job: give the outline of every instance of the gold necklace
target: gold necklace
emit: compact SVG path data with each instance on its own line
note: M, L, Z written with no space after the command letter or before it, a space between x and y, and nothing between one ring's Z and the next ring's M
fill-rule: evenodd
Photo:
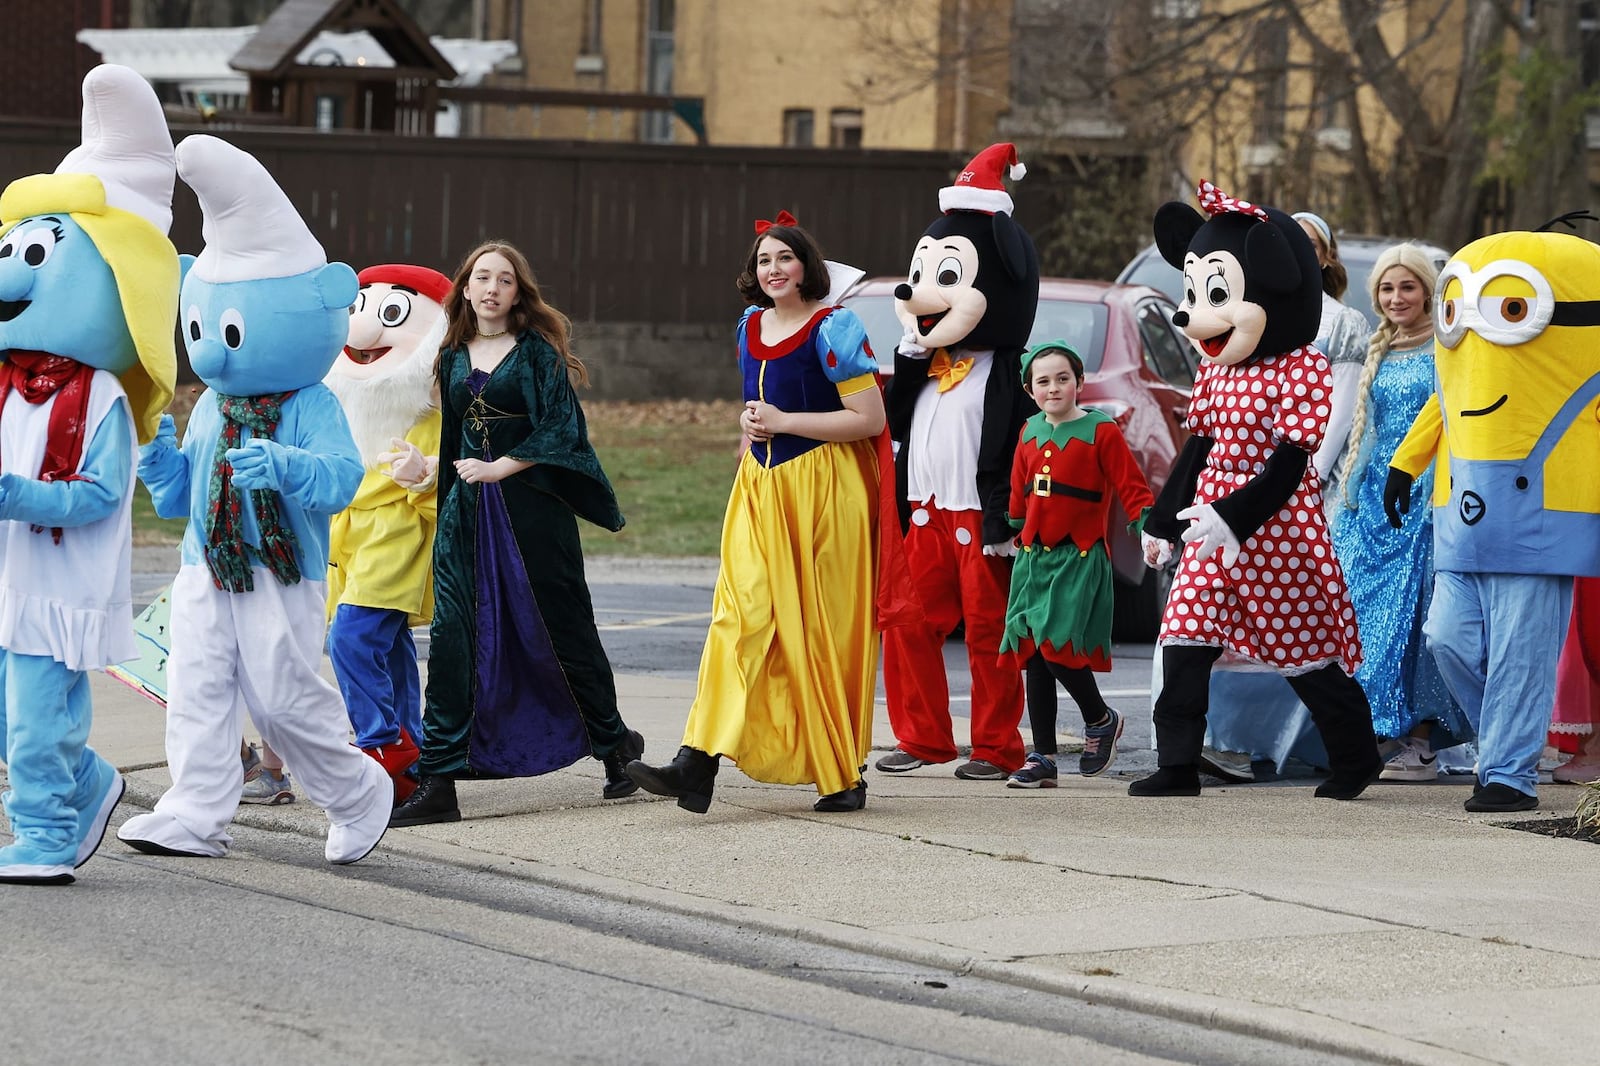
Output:
M497 332L491 333L486 333L479 329L476 334L481 338L488 339L495 338L506 334L509 330L503 329Z

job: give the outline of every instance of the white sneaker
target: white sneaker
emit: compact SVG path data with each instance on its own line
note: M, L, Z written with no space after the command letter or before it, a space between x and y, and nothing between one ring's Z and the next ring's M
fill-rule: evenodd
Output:
M1436 780L1438 772L1436 756L1426 744L1411 738L1405 738L1400 749L1387 760L1379 778L1383 781L1428 782Z

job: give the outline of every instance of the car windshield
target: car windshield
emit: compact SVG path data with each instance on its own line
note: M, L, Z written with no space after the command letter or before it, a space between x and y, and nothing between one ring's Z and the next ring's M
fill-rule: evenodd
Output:
M1041 298L1028 344L1063 339L1081 356L1088 374L1098 370L1101 365L1106 335L1107 311L1104 304ZM866 329L872 349L882 370L892 373L895 349L904 333L904 328L895 314L893 297L889 295L856 295L845 298L842 303L860 317Z

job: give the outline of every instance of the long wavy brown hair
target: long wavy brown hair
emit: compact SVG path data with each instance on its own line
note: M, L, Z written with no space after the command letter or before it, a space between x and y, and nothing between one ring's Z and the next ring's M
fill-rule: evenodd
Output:
M464 346L478 332L477 315L463 293L479 257L492 252L502 255L512 266L519 294L508 315L508 329L516 336L530 329L537 331L564 359L570 379L577 385L588 386L589 378L585 365L570 349L571 323L567 316L544 301L528 260L516 247L507 242L496 240L480 244L467 255L454 275L451 288L442 304L448 323L446 334L435 362L435 374L437 378L443 353Z

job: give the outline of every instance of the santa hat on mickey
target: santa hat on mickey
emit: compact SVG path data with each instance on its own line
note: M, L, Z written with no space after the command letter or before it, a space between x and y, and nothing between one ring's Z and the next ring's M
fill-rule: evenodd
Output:
M953 184L940 190L939 203L941 211L974 211L992 214L1013 212L1014 204L1003 183L1003 177L1008 175L1013 180L1020 180L1026 173L1026 168L1019 160L1015 145L1009 142L994 144L977 154L960 173Z

